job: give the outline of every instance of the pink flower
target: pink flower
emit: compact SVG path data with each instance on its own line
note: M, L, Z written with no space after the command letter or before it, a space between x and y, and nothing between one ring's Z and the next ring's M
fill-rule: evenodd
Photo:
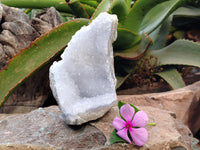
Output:
M123 104L125 105L121 106L120 111L121 117L123 117L123 119L119 118L120 117L115 117L113 121L113 125L117 132L116 134L125 140L129 143L132 143L130 138L129 137L130 134L130 136L135 144L139 146L141 146L145 144L147 142L148 138L148 133L146 129L142 127L146 126L148 119L148 118L147 114L143 111L138 111L135 115L135 109L128 104ZM129 134L127 133L129 132Z

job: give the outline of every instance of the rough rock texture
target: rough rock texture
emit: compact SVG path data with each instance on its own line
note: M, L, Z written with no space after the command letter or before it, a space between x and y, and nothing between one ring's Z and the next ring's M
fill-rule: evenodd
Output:
M42 34L50 30L54 27L62 23L61 17L57 11L52 7L34 17L32 20L29 20L29 17L23 12L20 9L6 6L5 5L1 5L3 8L2 14L0 10L0 19L2 16L1 26L2 30L0 34L0 70L7 65L8 61L22 49L28 47L32 41L33 41ZM48 76L49 72L48 71L49 66L47 66L31 77L16 90L14 92L9 98L4 105L4 107L0 109L0 112L9 113L15 113L28 112L41 106L42 106L49 96L50 94L50 90ZM43 25L45 22L48 27L44 29ZM36 18L39 22L33 22Z
M94 120L103 116L113 105L117 103L116 97L115 86L115 80L113 58L113 52L112 43L116 40L117 32L117 28L118 20L116 15L111 15L107 13L101 13L90 25L82 27L72 38L67 47L61 56L62 60L53 63L53 64L50 68L50 86L52 90L53 94L57 101L63 113L65 120L67 124L75 125L79 125L89 121Z
M4 118L0 120L0 148L1 150L7 147L17 147L21 150L26 149L27 147L31 148L40 149L44 148L48 149L70 149L74 148L75 149L82 148L89 149L104 145L106 139L103 133L95 127L88 124L83 126L77 127L67 126L64 122L60 113L58 107L50 107L46 109L40 108L27 114L19 115L12 115Z
M43 34L47 32L52 29L52 28L57 26L62 23L62 20L60 15L56 10L54 7L52 7L48 9L44 12L37 14L33 19L32 17L31 23L34 28L41 34Z
M39 35L35 29L31 26L30 21L28 16L19 9L17 8L8 7L4 5L2 5L3 9L1 26L2 30L1 34L0 35L0 43L1 41L3 51L4 51L7 56L7 60L11 59L12 57L20 51L20 49L27 47L35 38L39 37ZM1 59L0 61L1 63Z
M177 119L181 121L189 127L191 131L195 134L200 130L200 81L193 84L180 89L174 90L168 92L156 93L140 95L120 95L118 96L118 100L119 100L136 105L141 106L151 106L175 112Z
M68 149L82 149L111 150L124 149L157 150L169 150L177 148L181 148L181 150L191 150L192 139L190 136L191 133L188 128L178 121L172 117L173 112L170 112L151 107L138 107L147 113L149 117L149 123L153 122L157 124L156 126L148 126L147 128L149 135L149 139L146 144L142 147L138 147L130 144L121 143L119 144L109 145L109 137L113 129L112 124L114 117L119 116L118 110L116 106L111 109L105 116L96 121L91 122L80 126L67 126L64 122L58 106L52 106L47 108L40 108L36 110L26 114L20 115L15 114L7 116L5 115L0 115L0 150L9 150L13 149L26 150L31 148L36 150L45 149L55 150L59 149L63 150Z

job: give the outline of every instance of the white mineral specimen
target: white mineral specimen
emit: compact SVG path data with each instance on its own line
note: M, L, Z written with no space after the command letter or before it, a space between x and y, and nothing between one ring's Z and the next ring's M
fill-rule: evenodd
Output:
M107 13L101 13L90 25L82 27L72 38L67 47L61 56L62 60L54 63L50 68L50 86L52 90L54 96L57 101L62 112L65 120L67 124L74 125L79 125L89 121L94 120L103 116L113 105L117 103L116 96L115 85L116 81L114 72L113 57L113 52L112 43L116 40L117 34L117 30L118 20L116 15L111 15Z

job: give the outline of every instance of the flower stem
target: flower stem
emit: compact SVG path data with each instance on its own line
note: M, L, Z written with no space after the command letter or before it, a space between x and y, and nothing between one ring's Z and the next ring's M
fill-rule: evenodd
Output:
M156 123L147 123L147 125L157 126L156 125Z

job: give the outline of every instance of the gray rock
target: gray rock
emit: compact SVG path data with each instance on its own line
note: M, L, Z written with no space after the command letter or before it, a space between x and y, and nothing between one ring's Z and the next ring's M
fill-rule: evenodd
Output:
M36 18L32 18L31 22L33 27L41 34L43 34L52 29L52 25L47 23L47 22L40 20L42 19Z
M17 44L15 43L18 43L17 37L12 33L8 30L3 30L0 35L0 40L1 44L10 46L14 49L18 48L17 47ZM15 51L14 54L16 54Z
M79 126L76 127L72 126L67 126L63 120L58 108L59 107L50 107L46 109L40 108L27 114L17 115L13 115L0 117L0 150L4 150L10 148L23 150L24 149L54 149L80 149L82 148L89 149L101 146L105 144L106 139L103 133L98 129L93 126L89 125Z
M33 19L32 17L31 23L34 28L41 34L43 34L55 27L61 24L62 23L62 19L60 15L56 10L54 7L51 7L44 12L37 14Z
M4 51L3 48L3 46L0 42L0 68L2 68L6 65L8 60L7 56Z
M39 18L44 21L51 25L53 26L51 27L55 27L61 24L62 23L62 19L60 15L56 10L54 7L50 7L44 14L44 12L36 15L36 18Z
M19 21L15 21L11 22L6 22L2 24L2 29L4 30L8 30L17 38L18 42L16 43L17 47L16 45L17 54L18 53L20 49L27 47L30 45L31 41L34 41L37 37L41 36L40 35L32 26L25 22Z
M28 15L27 15L21 10L19 8L9 7L1 4L3 8L3 17L6 23L7 22L20 21L28 23L30 22Z
M116 38L117 27L118 21L116 15L110 15L107 13L101 13L90 25L82 27L72 38L67 47L61 56L62 60L54 63L50 68L50 86L55 97L62 111L67 124L75 125L79 125L89 121L94 120L101 117L116 103L115 80L114 70L113 63L113 51L112 44Z

